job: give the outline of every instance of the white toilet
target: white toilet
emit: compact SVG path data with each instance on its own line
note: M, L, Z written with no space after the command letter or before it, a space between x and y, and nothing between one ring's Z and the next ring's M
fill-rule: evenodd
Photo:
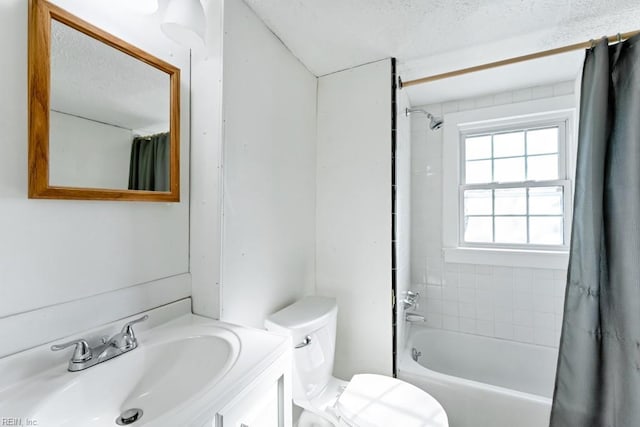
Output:
M441 405L429 394L410 384L387 376L368 374L355 375L349 382L332 377L336 333L337 307L335 299L315 296L305 298L269 316L265 322L267 330L291 335L294 345L293 402L304 409L298 423L299 427L349 426L354 427L448 427L447 415Z

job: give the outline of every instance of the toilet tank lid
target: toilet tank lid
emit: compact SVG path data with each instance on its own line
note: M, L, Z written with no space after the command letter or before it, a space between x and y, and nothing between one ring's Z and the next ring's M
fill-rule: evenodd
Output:
M314 296L308 296L268 316L265 322L265 326L267 330L287 330L293 332L293 330L306 329L314 330L322 326L328 322L331 317L336 315L337 311L337 305L334 298Z

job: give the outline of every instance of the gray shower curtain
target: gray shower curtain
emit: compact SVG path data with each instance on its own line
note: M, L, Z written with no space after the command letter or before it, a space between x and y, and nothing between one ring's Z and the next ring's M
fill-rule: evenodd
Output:
M170 133L163 133L147 137L137 137L133 139L131 151L129 181L128 190L169 191L170 169Z
M640 37L635 37L610 47L604 39L587 52L583 71L577 168L571 249L563 324L550 427L640 427Z

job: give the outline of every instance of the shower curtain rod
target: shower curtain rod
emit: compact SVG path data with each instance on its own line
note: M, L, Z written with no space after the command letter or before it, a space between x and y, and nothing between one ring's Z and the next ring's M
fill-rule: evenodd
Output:
M515 57L485 64L457 70L449 72L433 75L404 82L400 80L400 88L403 88L435 81L449 78L475 72L499 67L545 57L582 49L586 49L592 47L598 40L590 40L588 41L574 44L522 56ZM640 34L640 30L638 30L607 37L609 43L625 40L637 34Z

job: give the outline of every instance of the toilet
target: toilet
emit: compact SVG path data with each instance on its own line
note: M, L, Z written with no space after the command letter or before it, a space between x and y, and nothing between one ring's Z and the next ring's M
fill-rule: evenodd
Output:
M298 427L325 427L338 426L361 427L448 427L447 415L437 400L419 388L400 380L385 376L372 374L355 374L350 381L343 381L332 376L336 335L337 307L335 299L310 295L269 316L264 323L267 330L291 336L293 343L293 402L304 409L298 421Z

